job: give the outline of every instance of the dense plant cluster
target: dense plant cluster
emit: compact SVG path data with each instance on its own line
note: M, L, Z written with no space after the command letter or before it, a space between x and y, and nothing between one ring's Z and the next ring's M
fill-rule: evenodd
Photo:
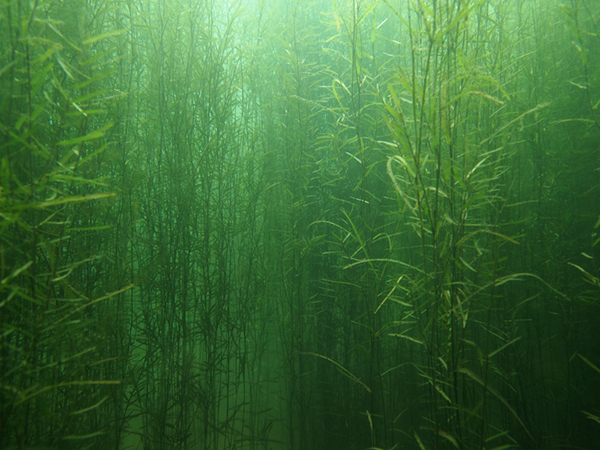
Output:
M0 19L0 448L5 449L356 449L426 449L593 448L600 440L600 342L596 324L600 317L600 9L595 1L485 0L247 0L241 1L3 0Z

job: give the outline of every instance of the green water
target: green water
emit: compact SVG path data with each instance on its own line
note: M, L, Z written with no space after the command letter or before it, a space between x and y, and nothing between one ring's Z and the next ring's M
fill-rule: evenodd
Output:
M600 3L595 0L244 0L231 2L215 0L1 0L0 13L0 449L289 450L600 449Z

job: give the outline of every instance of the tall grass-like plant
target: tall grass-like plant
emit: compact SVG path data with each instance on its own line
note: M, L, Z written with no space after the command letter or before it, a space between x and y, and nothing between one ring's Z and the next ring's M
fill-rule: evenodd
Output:
M281 370L286 382L283 388L285 393L282 409L286 431L286 444L291 449L312 448L314 435L312 431L311 408L314 397L310 382L313 362L305 353L310 349L312 322L313 276L315 256L308 228L311 216L318 207L316 187L313 173L316 161L314 150L314 133L318 123L318 110L311 104L323 76L323 68L319 59L318 44L319 38L317 5L294 1L280 5L282 16L287 19L281 23L281 39L278 44L279 56L277 76L278 84L276 109L278 129L275 178L279 192L276 201L274 227L271 231L277 240L277 276L272 280L279 285L276 289L279 300L277 307L280 333Z
M409 2L405 10L393 9L407 28L411 53L399 62L399 69L386 101L387 119L396 152L389 157L387 167L406 218L416 237L409 246L409 256L398 260L407 267L398 281L405 293L404 314L392 335L419 349L420 356L411 362L429 390L428 424L412 431L414 438L421 447L446 444L459 448L484 448L493 435L512 432L515 437L495 438L498 446L504 438L507 446L516 437L533 444L535 438L514 404L505 398L505 391L512 388L512 380L494 375L503 371L500 361L501 353L520 339L497 312L506 308L502 285L518 278L503 267L504 253L519 245L517 236L506 235L503 228L506 204L506 177L516 124L544 107L538 104L527 110L510 112L511 94L505 88L506 82L494 59L505 51L502 33L509 13L502 5L490 2L418 2Z
M6 2L0 33L5 44L0 60L2 152L0 182L2 299L0 303L0 410L0 445L4 448L65 448L114 444L115 430L111 419L102 420L94 414L100 410L115 413L114 405L105 403L121 380L119 372L112 370L111 363L116 355L102 343L110 333L118 329L118 322L98 328L93 322L108 320L102 304L114 301L127 287L112 292L102 285L98 262L103 258L103 237L109 227L98 218L106 209L113 194L104 180L104 165L112 124L107 118L107 111L119 93L110 88L107 70L95 70L104 60L101 48L111 49L115 30L108 26L96 32L106 15L102 12L93 17L86 15L82 4L75 2L55 8L46 3ZM75 12L80 13L78 23L74 17Z
M0 118L0 448L296 449L477 449L593 447L598 439L597 348L594 323L598 317L598 174L600 11L593 1L484 0L188 1L6 1L0 18Z
M241 2L226 5L216 2L167 4L159 2L139 6L134 27L136 50L132 109L138 111L137 122L131 124L131 139L140 150L132 154L133 167L125 168L134 175L130 215L134 217L132 260L141 287L133 307L133 329L136 339L131 370L130 400L139 418L131 423L144 445L159 448L232 448L242 445L265 446L272 424L265 411L259 383L272 377L260 370L269 332L263 318L264 265L259 259L263 244L261 197L265 184L260 144L265 139L262 127L260 89L252 77L260 71L249 61L254 38L248 29L249 42L241 39L247 15Z
M392 246L397 237L396 219L389 213L396 200L391 196L385 166L386 156L378 142L388 136L381 109L382 88L389 73L386 65L390 58L384 52L385 41L383 34L387 20L379 2L337 2L324 21L330 35L324 49L330 61L325 85L320 100L328 126L319 137L317 150L321 158L319 176L329 198L311 226L312 231L323 238L328 248L326 272L323 277L320 295L328 300L321 307L328 313L321 316L317 326L328 331L315 350L330 359L321 359L322 372L335 370L334 362L349 372L327 381L327 376L320 382L330 390L324 398L341 396L341 391L348 391L342 408L326 401L319 405L320 413L333 416L337 424L336 430L322 430L325 436L329 435L322 445L333 445L343 436L343 445L381 446L392 439L388 380L382 377L390 357L386 344L381 338L390 322L384 315L374 314L384 297Z

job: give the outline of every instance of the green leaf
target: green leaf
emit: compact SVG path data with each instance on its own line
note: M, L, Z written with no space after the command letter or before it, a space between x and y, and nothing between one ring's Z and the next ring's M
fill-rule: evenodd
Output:
M95 194L85 195L66 197L54 200L47 201L32 205L36 208L45 208L50 206L54 206L69 203L79 203L103 198L112 197L116 195L115 193L103 193L99 194Z
M94 36L83 41L82 40L82 45L88 45L95 42L105 39L109 37L118 36L122 34L128 30L125 29L120 29L122 30L118 30L101 34L96 36Z
M592 420L595 421L600 424L600 418L597 416L585 411L583 411L584 415L585 413L587 417L588 418Z
M113 126L112 122L102 128L94 131L84 136L82 136L72 139L60 142L56 145L63 145L61 146L71 145L91 140L98 139L104 136L105 131Z
M109 397L105 396L100 401L93 405L79 410L77 411L72 412L71 415L78 415L89 411L94 409L98 407L107 400L107 398Z
M61 438L64 440L80 440L87 439L101 435L103 435L106 433L103 431L99 431L85 435L72 435Z
M488 358L490 358L495 355L499 353L505 349L509 346L518 341L521 339L521 336L518 337L513 339L502 346L496 350L492 352L488 355Z
M600 368L599 368L586 358L580 354L577 355L587 364L593 369L600 374Z
M505 406L520 424L531 439L534 440L534 438L516 412L504 397L494 388L488 383L484 381L477 375L469 369L464 367L460 367L457 371L465 374L489 391L492 394Z

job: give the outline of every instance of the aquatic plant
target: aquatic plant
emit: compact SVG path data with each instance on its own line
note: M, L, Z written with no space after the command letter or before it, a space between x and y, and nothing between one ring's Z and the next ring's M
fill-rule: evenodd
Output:
M186 1L4 1L0 20L0 124L0 388L0 448L305 449L433 449L593 447L598 439L597 361L599 161L600 9L591 1L484 0Z

